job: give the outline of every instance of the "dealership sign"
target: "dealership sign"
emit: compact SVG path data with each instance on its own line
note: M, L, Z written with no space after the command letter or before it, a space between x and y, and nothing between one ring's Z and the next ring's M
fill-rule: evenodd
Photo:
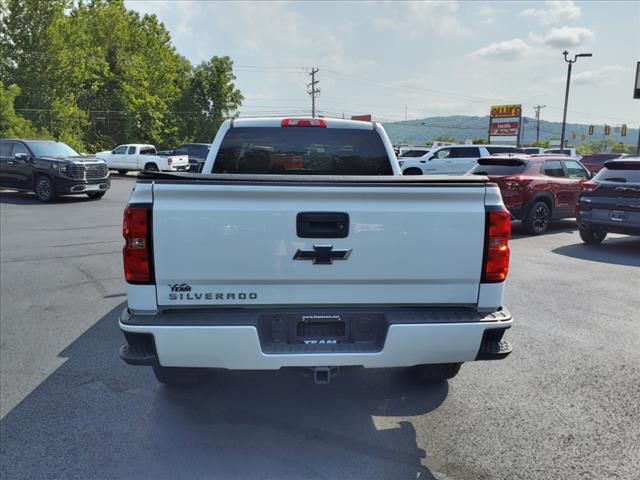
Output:
M492 106L491 109L490 116L493 118L518 117L522 116L521 115L521 105L503 105L499 106Z
M502 105L492 106L490 110L489 139L490 143L498 142L499 143L512 143L518 145L520 144L520 139L522 120L522 110L521 105L517 104L511 105Z
M519 123L516 121L510 121L508 122L492 122L490 130L490 136L516 136L518 133L518 127Z

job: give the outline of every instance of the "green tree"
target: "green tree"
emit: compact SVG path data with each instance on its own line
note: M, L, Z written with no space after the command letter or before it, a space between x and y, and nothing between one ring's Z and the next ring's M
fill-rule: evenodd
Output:
M184 140L210 142L223 120L233 112L237 110L244 98L233 82L237 79L233 73L233 63L228 56L220 57L214 56L208 61L202 63L194 69L188 86L183 93L183 97L180 103L181 110L186 114L182 119L182 135Z
M37 136L37 131L33 127L30 121L16 114L14 106L15 100L20 93L20 88L15 84L7 88L0 81L0 137L32 137Z
M546 148L550 148L550 144L548 140L538 140L540 141L535 141L530 144L534 147Z
M624 153L631 154L633 150L632 146L628 145L625 144L621 142L618 142L611 146L611 152L616 153Z
M210 61L194 70L188 61L174 50L169 33L154 15L142 15L126 9L123 0L0 0L0 70L3 80L16 83L23 93L14 100L17 112L28 111L35 127L66 141L78 149L91 152L126 142L149 142L161 147L172 146L180 140L200 134L204 123L212 128L206 132L206 140L210 140L222 117L235 110L242 100L239 90L234 86L230 60Z
M488 142L486 138L478 137L477 137L473 139L472 142L474 145L478 145L487 144Z

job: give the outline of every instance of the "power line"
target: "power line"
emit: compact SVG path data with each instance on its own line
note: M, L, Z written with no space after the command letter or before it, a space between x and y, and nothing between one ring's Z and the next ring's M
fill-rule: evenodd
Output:
M380 87L398 89L433 96L445 96L463 99L479 103L508 102L513 100L501 98L492 98L459 94L445 91L420 88L374 80L362 76L345 73L330 69L323 69L323 73L353 82L357 81ZM633 124L633 120L610 116L579 111L571 109L570 113L611 120L617 120ZM255 71L271 69L277 70L300 69L304 67L278 66L265 66L251 65L253 66L246 66L251 68ZM563 107L549 106L544 106L553 110L557 110L561 111ZM521 102L522 105L530 106L535 108L537 105ZM293 72L282 72L285 73L295 73Z

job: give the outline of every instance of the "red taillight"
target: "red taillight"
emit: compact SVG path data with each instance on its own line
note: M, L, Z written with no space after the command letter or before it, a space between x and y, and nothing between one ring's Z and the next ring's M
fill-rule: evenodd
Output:
M586 191L588 192L593 191L598 188L599 184L598 184L594 182L583 182L582 181L581 186L582 191Z
M283 119L281 123L281 127L325 127L327 126L325 121L321 119Z
M487 213L487 227L488 231L485 246L482 282L487 283L503 282L506 279L509 265L510 251L508 244L511 233L510 214L506 211L492 211Z
M504 183L505 187L510 190L520 190L522 186L521 182L517 179L515 180L505 180Z
M125 244L123 248L123 253L125 280L129 283L153 283L150 237L151 227L151 212L150 208L132 205L127 207L124 212L123 233Z

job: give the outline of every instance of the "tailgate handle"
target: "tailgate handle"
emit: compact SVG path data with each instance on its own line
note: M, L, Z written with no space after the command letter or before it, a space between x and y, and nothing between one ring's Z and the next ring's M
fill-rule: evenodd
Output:
M297 236L301 238L344 238L348 236L349 228L349 216L347 213L335 212L301 212L297 214L296 228L297 226Z

